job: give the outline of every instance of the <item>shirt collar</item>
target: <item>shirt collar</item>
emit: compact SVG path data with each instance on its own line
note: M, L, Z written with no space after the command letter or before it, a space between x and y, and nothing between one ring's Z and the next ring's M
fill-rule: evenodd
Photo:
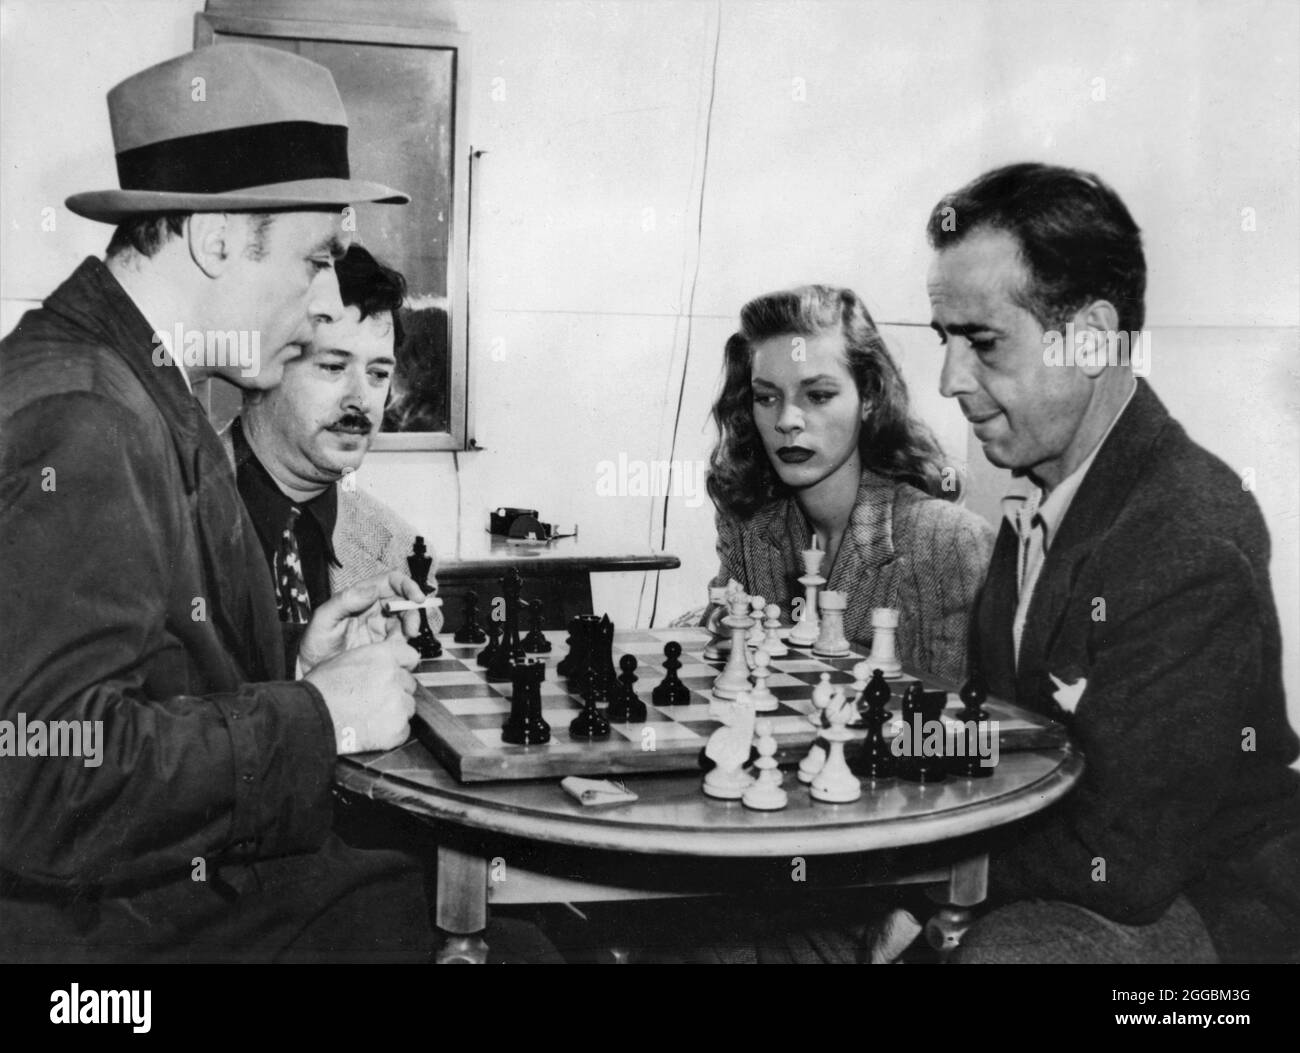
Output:
M331 484L320 494L306 501L296 500L285 494L258 458L243 433L241 417L236 416L231 423L231 435L236 468L241 493L260 534L269 529L276 538L287 520L291 508L297 507L319 525L328 561L335 566L341 566L334 551L332 542L337 516L338 501L336 485Z
M1043 550L1047 551L1089 469L1122 415L1129 405L1138 387L1134 384L1123 404L1116 413L1103 435L1083 462L1044 498L1042 489L1037 487L1029 494L1008 494L1003 498L1002 507L1004 516L1019 536L1024 536L1022 530L1037 521L1043 525Z

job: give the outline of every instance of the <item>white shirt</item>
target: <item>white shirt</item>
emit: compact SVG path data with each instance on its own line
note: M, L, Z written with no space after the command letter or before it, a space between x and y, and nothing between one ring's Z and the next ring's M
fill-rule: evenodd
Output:
M1042 488L1036 488L1029 496L1011 494L1004 497L1002 505L1004 515L1020 539L1017 569L1018 601L1013 624L1013 636L1017 666L1024 625L1036 583L1048 550L1075 496L1098 453L1131 400L1138 386L1134 384L1128 396L1113 418L1103 435L1083 462L1044 498Z

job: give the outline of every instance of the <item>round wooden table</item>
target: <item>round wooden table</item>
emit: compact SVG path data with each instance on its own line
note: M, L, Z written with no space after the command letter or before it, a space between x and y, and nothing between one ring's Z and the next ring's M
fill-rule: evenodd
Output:
M970 910L986 897L988 856L977 834L1036 813L1061 798L1078 780L1084 763L1071 747L1004 753L990 776L922 785L893 779L864 783L863 797L849 805L820 803L787 771L788 808L764 813L703 795L699 774L640 775L623 780L639 800L611 807L584 807L563 791L557 780L459 784L418 741L388 753L340 758L336 777L343 789L405 809L439 827L436 923L449 937L440 961L484 961L487 903L572 902L734 890L752 876L764 879L815 863L824 884L947 883L946 901L926 928L932 944L942 951L955 947L971 918Z

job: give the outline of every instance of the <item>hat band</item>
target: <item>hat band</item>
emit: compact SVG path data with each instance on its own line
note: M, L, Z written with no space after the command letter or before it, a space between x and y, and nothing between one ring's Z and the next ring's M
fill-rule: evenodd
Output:
M119 152L116 156L120 187L125 190L202 194L215 194L301 180L326 178L346 180L350 178L347 149L348 126L301 121L286 121L234 128L175 138Z

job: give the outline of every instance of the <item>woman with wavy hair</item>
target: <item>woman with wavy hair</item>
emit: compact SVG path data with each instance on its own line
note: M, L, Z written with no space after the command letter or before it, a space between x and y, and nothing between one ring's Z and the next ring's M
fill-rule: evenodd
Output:
M869 645L873 607L899 609L898 655L906 668L958 681L965 673L968 615L990 560L994 532L982 518L952 502L959 494L956 471L945 471L943 456L931 433L911 415L905 384L862 300L851 290L815 285L760 296L741 309L740 330L726 342L724 386L712 410L721 437L712 454L708 490L715 504L720 570L712 585L738 580L747 591L779 604L787 620L801 591L802 554L815 537L826 554L821 570L829 589L846 592L845 633L855 646Z

